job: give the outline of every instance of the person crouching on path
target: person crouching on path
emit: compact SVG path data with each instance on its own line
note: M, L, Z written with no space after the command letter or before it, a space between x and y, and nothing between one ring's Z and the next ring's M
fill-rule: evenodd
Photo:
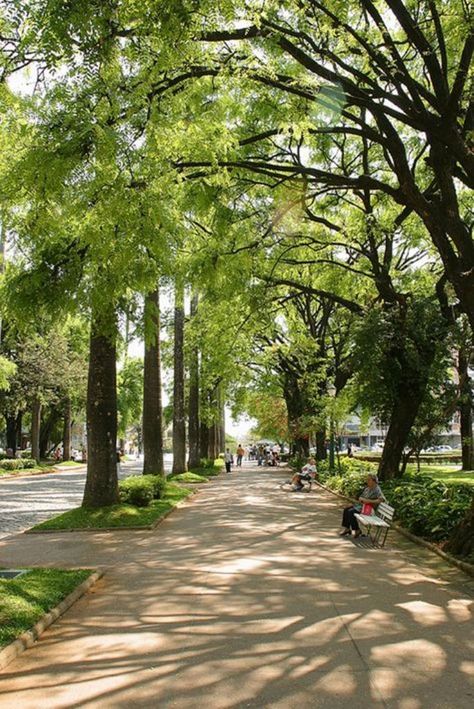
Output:
M229 448L227 448L225 454L224 458L226 471L227 473L231 473L231 466L233 462L233 456L231 453Z
M343 530L340 532L340 536L344 536L351 535L352 531L355 530L355 537L359 537L362 533L355 515L361 511L363 505L370 505L374 508L386 499L385 498L379 485L377 475L373 474L368 474L366 481L366 486L358 500L358 504L345 507L343 512L342 523Z
M294 474L291 481L293 485L293 489L296 491L301 490L303 486L302 480L315 480L318 476L317 471L316 462L315 458L311 457L307 459L307 464L302 468L301 472Z

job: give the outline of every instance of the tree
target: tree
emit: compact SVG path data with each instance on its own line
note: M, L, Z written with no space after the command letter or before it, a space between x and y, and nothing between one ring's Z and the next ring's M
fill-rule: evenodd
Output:
M143 439L144 455L143 474L164 474L163 449L163 435L161 377L160 330L160 314L159 289L157 288L146 295L144 312L145 324L145 350L143 388Z
M174 355L173 359L174 363L173 374L173 466L172 470L173 474L186 472L186 438L185 415L184 384L184 291L183 285L178 282L175 286L174 331Z
M109 325L115 318L113 311L94 314L92 321L90 339L88 386L87 403L87 455L88 463L86 483L82 505L89 508L94 508L116 504L119 500L117 470L117 404L116 381L116 330Z

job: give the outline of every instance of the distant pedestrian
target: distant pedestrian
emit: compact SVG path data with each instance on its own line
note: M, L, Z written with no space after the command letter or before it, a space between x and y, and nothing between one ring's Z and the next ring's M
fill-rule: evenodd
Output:
M233 463L233 456L231 453L229 448L227 448L224 456L226 472L231 474L231 467Z
M241 444L239 444L236 451L237 458L236 465L239 467L243 466L242 465L242 460L245 453L245 449L243 448Z
M353 458L353 453L352 444L348 442L347 453L348 458Z

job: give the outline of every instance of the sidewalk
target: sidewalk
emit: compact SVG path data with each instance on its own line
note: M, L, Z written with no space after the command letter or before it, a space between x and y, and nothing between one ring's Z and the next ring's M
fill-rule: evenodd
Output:
M212 709L250 707L287 709L361 707L468 709L474 704L474 636L472 618L473 579L408 542L390 534L386 550L372 549L338 537L341 502L321 489L310 495L282 493L276 484L285 478L284 471L257 473L256 467L249 467L214 480L153 532L88 533L16 536L0 541L0 564L15 566L39 565L101 567L106 576L28 651L0 673L0 708L22 709L97 708Z

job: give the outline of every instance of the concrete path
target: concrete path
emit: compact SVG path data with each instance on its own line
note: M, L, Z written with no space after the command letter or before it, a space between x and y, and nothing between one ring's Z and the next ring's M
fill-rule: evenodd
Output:
M257 473L256 467L216 479L151 533L129 532L25 536L19 535L0 541L0 566L42 565L102 567L106 576L31 648L0 674L0 708L47 709L71 708L124 709L143 707L172 709L267 707L281 709L361 707L468 709L474 705L474 641L472 617L473 580L423 550L390 538L386 550L373 549L339 537L340 501L322 490L310 495L282 493L276 484L284 472Z

